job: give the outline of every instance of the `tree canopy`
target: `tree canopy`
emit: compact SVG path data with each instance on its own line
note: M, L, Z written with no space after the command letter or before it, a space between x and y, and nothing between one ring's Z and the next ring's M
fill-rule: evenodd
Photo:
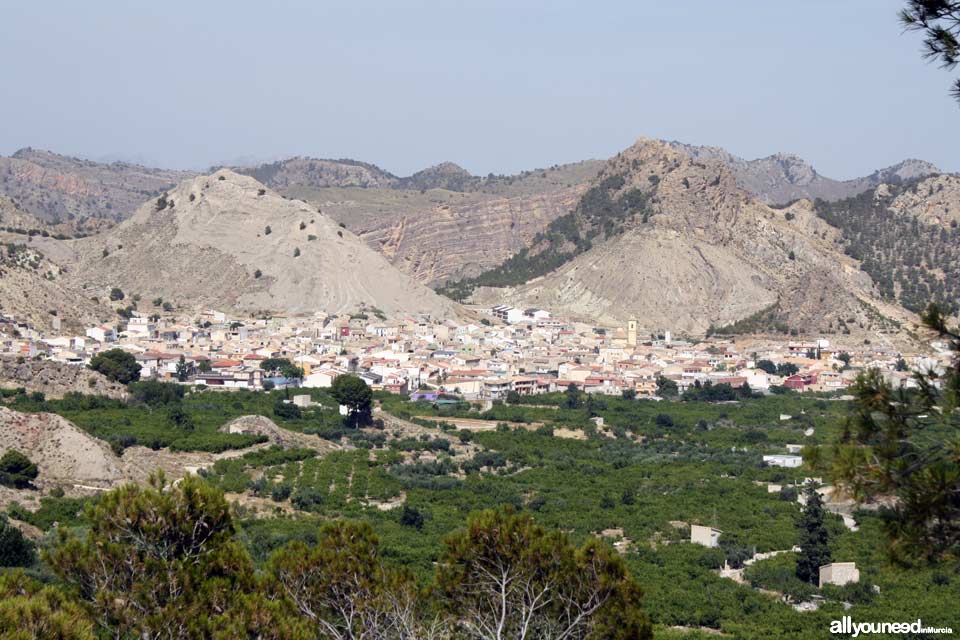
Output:
M955 68L960 58L960 3L949 0L908 0L906 8L899 13L901 22L908 30L922 31L924 35L924 49L923 56L927 59L940 62L942 67L949 70ZM954 82L951 93L956 100L960 103L960 78Z
M140 377L140 366L133 354L118 348L114 348L97 354L90 360L89 367L93 370L103 374L112 381L124 384L138 381Z
M914 372L916 389L895 388L875 369L862 374L854 387L854 408L842 431L835 458L835 469L839 483L861 501L883 496L896 496L895 503L882 509L891 550L896 557L960 561L960 441L956 436L960 427L960 329L948 329L944 315L936 305L930 305L923 316L925 324L947 339L954 356L952 366L945 372Z
M530 516L501 510L482 512L471 517L466 528L450 537L437 567L436 588L445 606L468 638L491 640L499 638L608 638L639 639L652 637L649 621L640 610L641 591L629 577L623 560L607 546L592 540L578 549L560 532L548 531L535 523Z
M332 384L331 393L338 402L348 408L350 424L355 427L370 423L372 417L372 390L362 379L353 375L341 375L336 378Z

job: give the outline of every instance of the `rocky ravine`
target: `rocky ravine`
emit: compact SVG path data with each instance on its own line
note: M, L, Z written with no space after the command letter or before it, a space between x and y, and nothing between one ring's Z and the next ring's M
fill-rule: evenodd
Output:
M483 303L498 301L537 306L578 317L617 325L636 317L646 330L702 334L712 325L723 326L776 306L791 327L804 331L828 331L842 319L871 333L894 328L884 315L908 321L910 315L876 301L872 282L856 263L836 250L837 231L815 216L807 202L796 203L788 212L763 205L737 186L735 175L722 162L697 160L667 144L644 139L609 161L597 180L616 175L625 179L621 192L638 189L650 194L653 214L645 224L633 219L624 233L600 243L553 272L514 289L479 290L474 300Z
M388 315L425 314L435 317L451 317L461 312L460 308L399 271L350 232L305 202L285 199L253 179L225 169L183 182L159 198L148 201L129 219L103 236L77 241L78 262L72 272L75 282L97 292L114 285L148 299L157 296L189 308L212 306L250 312L269 310L298 314L321 312L335 314L356 311L363 307L378 308Z

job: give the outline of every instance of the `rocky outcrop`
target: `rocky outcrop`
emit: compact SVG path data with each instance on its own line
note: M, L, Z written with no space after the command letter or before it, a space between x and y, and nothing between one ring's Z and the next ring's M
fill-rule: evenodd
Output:
M319 452L326 452L339 448L328 440L324 440L314 435L294 432L280 427L270 419L264 416L256 415L248 415L239 417L221 426L219 430L224 433L243 434L259 436L265 436L270 444L286 448L302 447L315 449Z
M60 416L47 413L25 414L0 406L0 451L15 450L22 452L38 466L39 474L35 484L41 487L78 484L91 487L108 488L125 479L122 463L106 443L91 436Z
M9 388L21 387L31 392L41 392L48 398L61 398L65 393L74 392L92 395L99 395L122 399L128 395L124 386L110 381L101 374L81 365L71 365L53 361L14 357L0 357L0 387Z
M935 224L947 227L955 227L960 225L960 176L944 174L927 178L921 181L913 188L907 190L895 198L889 208L897 212L913 216L920 220L929 224Z

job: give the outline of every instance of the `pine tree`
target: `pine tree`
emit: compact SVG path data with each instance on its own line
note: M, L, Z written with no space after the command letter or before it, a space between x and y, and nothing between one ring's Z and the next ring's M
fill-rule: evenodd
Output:
M183 382L187 381L189 374L189 368L187 364L183 355L181 355L179 359L178 363L176 367L176 376L178 381Z
M820 494L816 492L813 483L808 483L804 491L806 502L799 524L800 542L800 552L797 562L796 574L799 579L812 584L818 584L819 578L819 567L829 563L831 558L830 550L827 544L829 535L824 523L824 512L822 500Z

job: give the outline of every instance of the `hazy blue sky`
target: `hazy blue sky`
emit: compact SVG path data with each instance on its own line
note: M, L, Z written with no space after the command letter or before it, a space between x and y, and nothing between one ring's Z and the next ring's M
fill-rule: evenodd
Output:
M784 150L806 157L822 174L846 179L912 156L927 159L950 171L960 170L960 110L947 94L952 76L919 58L920 35L902 34L895 15L904 0L763 0L485 1L208 1L179 2L0 0L0 155L27 145L97 159L132 159L156 165L199 168L215 163L273 159L297 154L363 159L401 175L449 159L476 173L505 172L614 154L640 135L722 146L749 159Z

